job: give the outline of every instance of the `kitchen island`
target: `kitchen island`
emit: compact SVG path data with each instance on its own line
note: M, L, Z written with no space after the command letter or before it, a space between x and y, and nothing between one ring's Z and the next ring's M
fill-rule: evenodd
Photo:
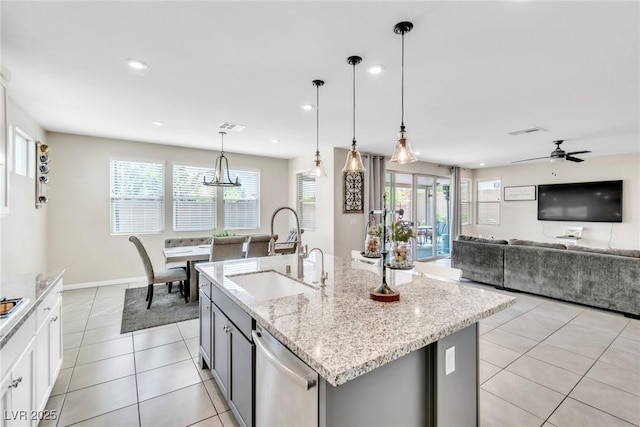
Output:
M199 264L196 268L201 272L200 289L208 298L201 298L201 310L211 301L210 326L201 311L201 364L211 368L218 383L226 394L237 418L246 425L261 425L261 398L254 381L261 376L255 365L247 366L244 382L246 396L233 395L233 372L216 365L216 349L223 342L214 334L219 330L234 336L243 335L253 352L255 331L265 330L319 375L317 391L318 419L309 425L438 425L459 421L461 417L478 421L477 322L513 304L514 298L492 292L424 277L413 271L387 270L387 283L401 294L400 301L387 303L372 301L368 292L381 282L380 272L364 264L334 257L324 257L329 279L325 287L319 287L320 260L308 259L304 262L304 282L309 286L302 293L271 299L238 284L256 272L269 271L284 275L288 267L297 263L295 255ZM222 311L223 327L216 326L216 310ZM279 397L280 405L286 405L286 399ZM445 367L445 356L450 363Z

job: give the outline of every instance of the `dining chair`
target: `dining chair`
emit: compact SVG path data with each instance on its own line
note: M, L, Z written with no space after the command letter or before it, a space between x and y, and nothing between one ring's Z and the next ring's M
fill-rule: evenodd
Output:
M416 261L418 262L414 262L414 269L419 272L431 276L452 280L458 282L460 281L462 274L462 270L455 268L447 267L434 264L430 263L422 262Z
M267 234L263 235L255 235L249 236L248 248L245 257L248 258L259 257L263 257L268 256L268 249L269 243L271 236ZM273 239L278 240L278 235L275 235Z
M210 236L205 236L201 237L185 237L171 238L165 239L164 244L164 248L169 248L191 246L206 245L210 244L212 237ZM188 266L186 261L179 262L175 262L165 263L165 269L181 268L187 271ZM167 285L169 294L172 292L172 282L168 282Z
M159 283L180 282L180 292L185 296L185 302L188 302L187 283L187 274L185 270L181 268L176 268L158 271L155 271L152 264L146 249L139 238L133 235L128 238L135 246L143 263L148 284L148 288L146 300L148 302L147 309L149 309L151 305L153 297L153 285Z
M212 241L211 250L209 260L211 262L216 261L220 261L243 258L243 246L247 236L235 236L233 237L214 237Z
M296 252L297 242L297 231L295 228L291 228L287 237L286 241L282 242L276 242L275 250L276 254L292 254ZM277 236L274 236L274 239L277 239Z

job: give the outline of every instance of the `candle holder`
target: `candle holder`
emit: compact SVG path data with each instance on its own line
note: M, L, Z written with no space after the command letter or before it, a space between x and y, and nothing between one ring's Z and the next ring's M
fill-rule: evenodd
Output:
M369 213L372 215L376 214L382 216L383 233L381 257L382 259L382 283L377 287L371 290L370 291L370 298L376 301L385 302L400 301L400 293L389 286L386 280L386 264L388 252L386 248L387 234L386 217L390 211L386 207L386 195L383 195L384 207L382 210L373 210Z

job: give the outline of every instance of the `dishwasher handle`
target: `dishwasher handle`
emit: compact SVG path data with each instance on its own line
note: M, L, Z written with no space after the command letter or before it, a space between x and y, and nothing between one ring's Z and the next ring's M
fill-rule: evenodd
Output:
M315 379L312 379L300 376L300 375L292 370L287 366L280 361L265 345L262 341L260 332L253 330L252 335L254 341L258 348L271 362L275 366L288 375L293 379L298 382L302 383L306 388L308 390L316 386L317 383Z

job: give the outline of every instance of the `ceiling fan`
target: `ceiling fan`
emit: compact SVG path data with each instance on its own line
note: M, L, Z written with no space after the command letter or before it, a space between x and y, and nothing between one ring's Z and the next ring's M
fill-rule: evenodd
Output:
M582 162L585 160L573 156L579 154L592 153L586 150L567 153L559 147L565 140L557 140L552 142L556 145L556 147L549 156L543 157L534 158L522 160L511 162L516 163L535 160L544 159L548 158L552 162L559 162L565 160L575 162Z

